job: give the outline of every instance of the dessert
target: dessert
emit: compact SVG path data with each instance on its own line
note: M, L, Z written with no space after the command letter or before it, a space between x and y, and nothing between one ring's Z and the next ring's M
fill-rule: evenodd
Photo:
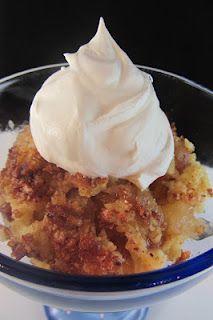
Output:
M70 66L52 75L43 85L36 95L31 107L30 124L21 131L9 153L6 165L0 174L0 210L6 223L0 227L1 234L12 249L12 255L18 260L25 256L31 257L32 264L44 268L74 274L100 275L111 274L127 274L148 271L160 268L167 263L178 263L188 258L190 253L181 249L185 239L195 238L204 231L203 222L196 217L196 213L201 212L205 199L213 194L205 170L196 159L193 144L183 137L178 137L175 127L171 127L159 105L150 76L136 68L127 56L110 36L101 18L97 33L93 39L76 53L65 55Z

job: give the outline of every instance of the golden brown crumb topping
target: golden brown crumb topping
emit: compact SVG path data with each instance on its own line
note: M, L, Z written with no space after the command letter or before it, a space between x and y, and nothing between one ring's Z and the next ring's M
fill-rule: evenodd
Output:
M147 271L162 267L166 260L181 261L189 256L182 254L181 247L184 240L202 232L203 228L201 221L194 217L195 212L201 209L204 199L212 193L205 171L196 160L193 145L186 139L177 136L174 129L175 147L175 155L174 160L165 176L160 178L151 185L150 190L141 191L133 184L126 180L107 178L93 178L86 177L79 173L73 175L44 160L36 150L28 125L19 135L14 146L10 149L6 166L0 173L0 210L5 220L6 226L0 228L12 249L14 258L19 259L26 255L31 257L33 263L38 266L68 273L97 275L110 274L124 274Z

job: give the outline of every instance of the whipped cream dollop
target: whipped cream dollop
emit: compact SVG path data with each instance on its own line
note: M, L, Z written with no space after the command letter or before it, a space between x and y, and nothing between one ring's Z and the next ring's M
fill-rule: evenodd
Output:
M151 76L140 70L134 65L126 54L115 42L106 28L103 20L101 17L97 33L89 43L80 47L76 53L70 54L64 54L69 66L55 73L46 80L34 98L30 112L30 123L32 135L36 146L41 156L49 162L53 163L71 173L79 172L90 177L112 177L128 179L143 189L147 188L153 181L166 173L174 154L174 146L172 132L167 117L160 108L158 99L152 84Z

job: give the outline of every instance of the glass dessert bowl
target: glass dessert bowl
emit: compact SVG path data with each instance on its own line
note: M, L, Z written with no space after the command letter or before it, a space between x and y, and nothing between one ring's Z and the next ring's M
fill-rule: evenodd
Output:
M121 311L140 308L173 296L196 284L212 270L213 260L212 237L201 240L191 240L186 243L186 250L190 249L192 256L187 261L154 271L127 275L90 276L82 275L70 275L41 269L26 263L16 261L7 256L2 244L0 259L1 271L0 276L1 282L20 293L46 304L66 309L88 312L108 312ZM211 118L213 114L212 105L212 93L208 90L197 85L183 78L167 72L151 68L139 66L141 70L147 71L154 79L155 89L166 114L171 122L175 122L179 133L190 139L196 145L196 153L200 161L207 166L207 170L211 183L213 178L212 171L213 160L212 147L213 143L211 135ZM30 70L2 79L0 85L0 101L1 123L2 130L8 127L8 121L12 120L16 127L29 120L29 107L35 94L45 80L63 65L53 65ZM10 132L2 132L0 136L0 143L2 152L0 161L3 166L8 148L11 147L14 138ZM205 220L213 221L211 212L213 204L211 198L206 204Z
M154 275L166 269L168 275L172 270L176 270L174 264L179 264L195 254L186 241L193 238L197 242L209 238L213 233L210 221L196 217L213 193L206 171L197 159L193 144L187 139L178 135L175 125L171 125L165 113L161 108L153 84L152 76L135 66L126 54L116 43L105 26L103 18L100 18L98 30L90 42L80 47L76 53L65 54L68 65L49 76L34 96L30 109L29 125L25 124L8 154L6 163L0 174L0 210L2 214L1 236L12 250L11 255L18 261L29 258L33 265L46 270L45 278L53 277L49 270L54 271L54 287L57 287L57 297L53 297L54 290L46 290L47 286L41 286L41 273L38 280L31 276L31 282L36 282L39 288L32 287L33 293L42 291L49 303L54 301L66 307L67 292L69 292L69 306L88 310L115 310L113 306L116 299L116 311L134 307L143 297L143 302L156 299L157 295L172 293L174 281L154 280L146 282L150 274ZM51 319L60 318L83 318L81 314L67 314L62 311L46 307L47 316ZM178 276L178 288L188 283L188 276ZM12 131L7 130L2 133L3 137L12 137L18 132L18 128ZM61 277L69 275L75 283L66 280L67 287L62 286ZM132 311L132 317L145 316L146 310ZM15 127L12 117L8 122L9 127ZM130 318L130 314L119 314L120 318ZM197 257L193 257L193 267L197 262ZM137 276L141 278L135 289ZM24 283L26 277L22 282L22 287L29 289ZM79 282L83 279L87 289ZM56 283L60 271L60 283ZM209 258L209 251L203 254ZM128 288L124 287L128 278ZM39 71L44 72L48 68L44 68ZM109 283L100 283L105 279ZM108 313L107 318L114 316ZM154 290L153 285L159 290ZM192 270L190 276L194 276Z

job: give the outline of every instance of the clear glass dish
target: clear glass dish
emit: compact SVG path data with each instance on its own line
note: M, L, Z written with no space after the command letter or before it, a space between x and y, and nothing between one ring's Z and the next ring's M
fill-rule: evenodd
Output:
M48 305L52 305L62 308L71 308L76 311L92 312L123 311L148 305L175 295L193 285L209 274L213 267L213 236L200 241L188 241L185 246L193 252L192 258L185 262L155 271L125 276L82 276L70 275L44 270L23 262L18 262L10 258L6 246L0 243L0 281L14 290ZM171 73L156 69L142 66L137 66L153 76L154 86L161 103L161 107L166 113L170 121L175 122L179 132L191 140L195 145L198 158L207 168L210 178L213 184L213 103L213 93L209 90L186 79ZM0 80L0 167L4 165L8 149L14 141L16 133L6 130L11 123L10 119L15 125L15 129L29 119L29 110L33 97L46 78L66 64L58 64L33 69L18 73ZM209 200L206 205L205 218L213 222L213 200ZM46 309L47 316L51 319L57 319L48 313L52 310ZM138 319L133 311L132 316L127 319ZM114 319L112 314L108 314L109 319ZM76 314L73 319L78 319ZM139 315L143 317L144 312Z

